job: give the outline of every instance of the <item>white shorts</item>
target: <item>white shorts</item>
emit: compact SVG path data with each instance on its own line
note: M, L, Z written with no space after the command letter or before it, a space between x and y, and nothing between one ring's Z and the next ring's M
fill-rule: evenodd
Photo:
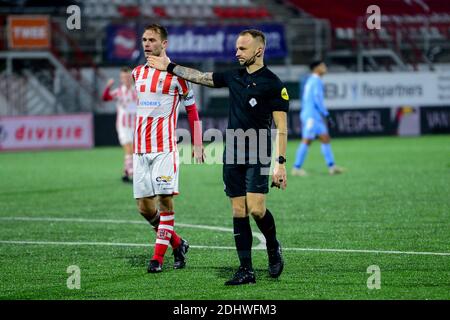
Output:
M121 146L128 144L132 144L134 139L133 140L134 134L134 130L133 128L117 126L116 131L117 129L118 139Z
M133 188L134 198L140 198L149 197L157 195L174 195L178 194L178 186L179 158L178 151L171 151L173 152L168 152L141 154L133 154Z
M131 144L133 143L134 131L136 118L136 114L132 112L128 112L121 108L118 108L117 112L116 123L116 129L118 136L118 138L120 145Z

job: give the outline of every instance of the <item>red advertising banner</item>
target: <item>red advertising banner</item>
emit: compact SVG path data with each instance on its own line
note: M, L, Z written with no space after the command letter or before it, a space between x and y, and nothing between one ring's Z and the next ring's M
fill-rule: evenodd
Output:
M9 49L44 49L50 47L50 25L48 16L42 16L32 15L28 16L24 15L19 15L15 16L8 16L8 31Z
M92 114L79 114L75 115L30 116L6 117L0 117L0 151L26 150L47 149L91 148L94 146L93 133L93 119Z

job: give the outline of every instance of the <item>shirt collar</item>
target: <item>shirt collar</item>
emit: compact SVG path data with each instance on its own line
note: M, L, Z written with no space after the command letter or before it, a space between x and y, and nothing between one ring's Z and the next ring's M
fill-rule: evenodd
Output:
M265 64L264 63L263 67L252 73L248 73L247 69L245 68L244 70L247 75L255 75L261 72L267 68L267 65Z

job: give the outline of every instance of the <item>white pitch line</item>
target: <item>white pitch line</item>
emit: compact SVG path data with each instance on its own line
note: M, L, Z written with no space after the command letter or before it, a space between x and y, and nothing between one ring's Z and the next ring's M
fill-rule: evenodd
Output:
M105 219L97 219L75 218L64 218L42 217L0 217L0 221L28 221L51 222L64 222L87 223L101 223L124 224L148 224L148 222L141 220L127 220ZM200 225L185 224L181 223L176 223L176 226L184 227L189 228L195 228L202 229L225 232L233 232L233 228L227 228L214 226ZM253 248L262 249L266 249L266 243L264 235L258 232L253 232L253 236L259 240L259 244Z
M67 242L45 241L32 241L10 240L0 240L0 244L13 245L53 245L76 246L106 246L129 247L153 247L153 244L131 243L105 242ZM322 252L352 253L390 254L419 255L450 256L450 253L430 252L395 251L377 250L340 249L310 248L283 248L283 251L299 251ZM203 249L235 250L235 247L219 246L190 245L190 248ZM264 250L265 248L254 247L253 249L260 250Z
M0 240L0 244L21 245L53 245L76 246L106 246L129 247L154 247L154 244L129 243L109 242L67 242L61 241L63 242L51 241L37 241L5 240ZM235 250L235 247L217 246L209 246L193 245L189 245L190 248L205 249L214 249L231 250ZM261 250L260 248L255 247L252 249Z
M132 220L98 219L72 218L35 217L0 217L0 221L34 221L57 222L101 223L144 224L148 224L146 221ZM360 253L389 254L420 255L450 256L450 253L432 252L397 251L381 250L351 249L338 249L316 248L283 248L284 251L299 251L322 252ZM42 241L14 241L0 240L0 244L38 244L47 245L86 245L109 246L121 246L140 247L155 246L151 244L123 243L97 242L64 242ZM201 225L196 225L177 223L178 226L190 228L195 228L228 232L234 231L230 228ZM266 250L264 235L253 231L253 235L259 239L260 243L252 249L261 250ZM200 246L190 245L191 248L206 249L212 249L235 250L235 247L217 246Z
M356 253L364 253L387 254L394 254L417 255L427 255L446 256L450 256L450 253L444 252L445 253L437 252L426 252L404 251L399 251L377 250L355 249L343 249L309 248L283 248L283 251L306 251L329 252L333 252Z
M155 246L150 244L127 243L120 243L98 242L67 242L45 241L30 241L0 240L0 244L24 245L55 245L78 246L107 246L130 247L144 247Z

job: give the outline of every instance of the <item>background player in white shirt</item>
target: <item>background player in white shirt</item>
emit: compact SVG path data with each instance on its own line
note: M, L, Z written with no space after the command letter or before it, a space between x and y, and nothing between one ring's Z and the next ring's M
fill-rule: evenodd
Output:
M133 79L131 73L131 69L128 67L122 67L120 74L120 78L121 86L115 89L111 89L114 83L114 79L109 79L106 87L103 93L103 100L108 101L117 100L116 108L117 112L116 123L116 129L118 136L118 140L124 151L124 170L122 178L123 182L130 182L133 175L133 155L133 137L135 128L136 118L137 94L133 84Z
M161 272L165 253L169 244L173 247L174 259L174 268L179 269L185 267L185 255L189 247L187 241L180 238L174 230L174 214L173 195L178 194L178 184L179 162L177 146L177 138L175 134L178 112L178 108L182 103L186 109L190 126L194 148L193 154L197 162L203 162L202 135L193 91L190 83L167 72L154 69L145 64L137 67L132 72L138 97L136 128L134 138L134 154L133 159L134 167L133 184L134 196L137 200L138 208L141 214L153 227L157 233L154 254L148 266L148 272L152 273ZM146 27L142 36L142 43L146 59L150 56L166 56L165 50L168 44L166 29L159 25L153 24Z

